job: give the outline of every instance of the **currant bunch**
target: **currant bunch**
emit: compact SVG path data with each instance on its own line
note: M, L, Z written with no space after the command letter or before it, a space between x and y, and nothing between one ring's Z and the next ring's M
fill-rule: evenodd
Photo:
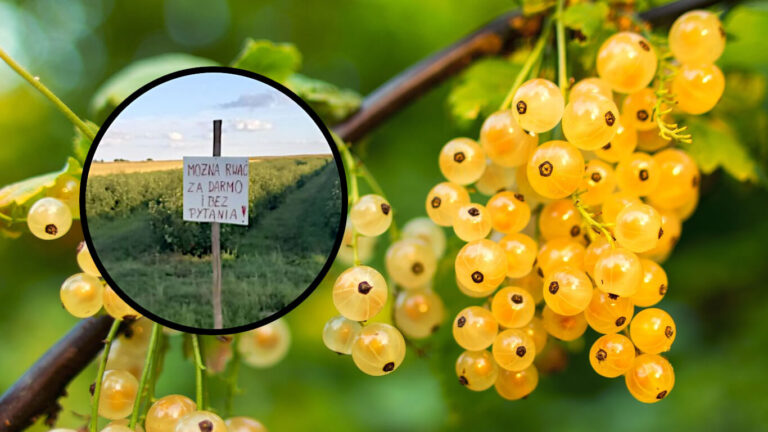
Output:
M338 143L340 150L352 169L350 175L351 207L338 259L349 267L338 275L332 287L333 302L340 315L330 318L322 330L322 341L328 349L337 353L351 356L354 363L364 373L374 376L387 375L399 367L406 355L406 339L422 339L431 335L444 320L444 307L441 298L431 288L438 261L445 251L446 239L443 230L428 218L417 218L410 221L399 232L393 224L393 209L380 192L358 197L358 177L367 181L372 188L378 189L378 185L368 172L362 172L346 145ZM468 139L456 139L448 144L440 156L440 166L447 176L456 173L455 182L466 183L477 181L485 166L485 156L477 143ZM465 190L454 183L445 183L439 189L432 208L441 213L444 208L459 206L470 201L454 194ZM371 259L377 238L388 230L392 241L385 254L386 276L373 267L363 264ZM471 167L468 171L457 171L456 164ZM391 309L389 314L380 314L388 304ZM382 316L388 322L369 322ZM473 231L465 235L475 235Z
M438 226L451 227L463 244L454 261L456 286L464 295L482 300L459 311L453 321L453 338L463 350L455 365L459 384L478 392L494 386L501 397L512 400L528 396L537 386L540 369L549 370L547 350L564 351L554 340L573 341L582 337L589 327L601 335L590 348L589 361L596 373L609 378L624 376L628 391L641 402L652 403L667 397L674 384L674 370L662 354L670 349L678 332L672 316L656 306L669 290L667 276L660 264L668 257L680 237L682 222L690 215L698 202L700 173L695 161L675 144L690 138L670 120L684 114L701 114L713 108L723 93L724 78L714 63L724 48L724 34L716 14L697 10L679 17L670 30L668 40L674 62L640 33L620 32L606 39L596 55L596 75L577 82L569 89L534 75L510 92L507 105L484 120L477 142L469 138L452 139L442 148L438 160L445 182L435 185L425 198L426 215Z

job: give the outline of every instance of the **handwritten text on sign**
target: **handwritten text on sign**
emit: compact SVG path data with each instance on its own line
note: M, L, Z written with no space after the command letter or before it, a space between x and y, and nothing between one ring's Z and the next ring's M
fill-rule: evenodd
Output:
M183 157L184 166L183 181L184 185L183 200L183 220L202 222L217 222L244 225L248 225L248 201L249 167L247 157Z

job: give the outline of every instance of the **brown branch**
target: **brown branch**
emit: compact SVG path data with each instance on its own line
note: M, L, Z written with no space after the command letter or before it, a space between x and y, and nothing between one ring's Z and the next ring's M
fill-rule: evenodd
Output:
M361 109L333 129L347 142L360 139L402 108L432 88L458 72L480 57L499 53L523 33L537 30L538 26L529 26L530 22L521 19L519 12L515 11L503 15L461 40L414 65L386 82L364 99ZM37 361L0 399L0 432L13 432L21 430L33 423L39 416L48 414L54 417L58 411L58 398L65 394L66 385L89 364L101 349L112 321L107 315L83 320ZM664 23L689 10L706 7L719 2L715 0L681 0L641 13L640 18L654 24ZM729 6L734 4L735 0L723 1Z
M66 394L66 386L75 377L91 362L101 349L113 320L107 315L82 320L39 359L0 399L0 431L19 431L31 425L42 415L48 415L51 426L60 408L58 398Z

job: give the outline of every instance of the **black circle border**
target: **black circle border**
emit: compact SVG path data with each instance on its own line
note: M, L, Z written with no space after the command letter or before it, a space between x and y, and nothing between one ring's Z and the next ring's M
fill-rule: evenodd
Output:
M125 99L113 110L102 124L94 139L83 164L79 197L80 219L84 240L102 277L117 294L123 300L136 310L153 321L175 330L187 333L207 335L226 335L248 331L270 323L282 317L294 309L313 293L329 271L340 248L346 225L346 216L348 209L348 195L346 175L342 159L329 129L313 109L301 98L285 86L260 74L241 69L223 66L206 66L184 69L161 76L140 87ZM85 198L89 171L97 148L107 130L124 109L140 96L159 85L177 78L204 73L222 73L242 76L256 80L277 90L288 97L308 114L322 133L331 150L339 174L341 193L341 208L339 224L335 241L325 263L315 278L300 295L274 314L250 324L221 329L210 329L191 327L172 322L149 311L137 303L118 287L98 257L98 252L95 248L88 228Z

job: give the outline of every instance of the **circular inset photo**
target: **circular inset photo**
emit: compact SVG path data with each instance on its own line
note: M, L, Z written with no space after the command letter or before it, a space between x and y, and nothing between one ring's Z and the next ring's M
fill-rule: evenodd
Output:
M284 87L264 77L235 69L213 67L191 69L167 75L141 88L118 107L101 128L84 165L80 204L86 245L106 283L135 310L125 312L145 315L170 327L189 332L223 334L261 326L285 314L308 296L327 272L342 240L347 198L344 171L330 133L306 103Z

